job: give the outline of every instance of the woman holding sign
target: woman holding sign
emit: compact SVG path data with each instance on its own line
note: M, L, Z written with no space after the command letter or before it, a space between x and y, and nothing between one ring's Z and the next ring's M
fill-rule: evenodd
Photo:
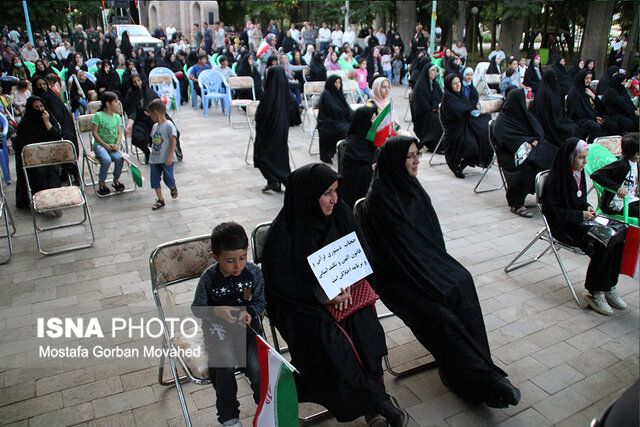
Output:
M363 255L352 248L358 248L365 254L369 253L368 247L351 211L337 196L339 175L325 164L308 164L294 171L288 178L283 207L271 226L265 244L262 264L269 319L278 329L289 346L293 364L301 374L295 377L299 402L308 401L318 403L327 408L338 421L345 422L364 416L371 422L387 422L392 426L406 426L409 417L386 392L382 380L382 357L387 353L384 333L372 305L366 305L339 321L342 311L348 312L356 305L358 297L348 286L339 290L340 294L328 296L320 282L325 274L331 277L337 276L338 270L346 270L341 264L346 255ZM323 254L325 258L334 255L339 268L327 268L314 274L312 268ZM345 244L337 246L334 242L352 234ZM314 253L311 263L306 257ZM372 281L373 274L365 278ZM356 286L365 286L362 281Z
M456 260L447 253L443 236L436 213L427 194L417 178L420 153L416 147L417 139L408 137L394 137L387 140L380 153L372 183L363 208L362 227L371 246L373 256L371 260L376 274L375 288L385 305L404 321L424 347L430 351L438 363L440 376L446 386L468 402L501 408L518 404L521 392L505 378L507 374L494 364L492 360L481 310L471 274Z

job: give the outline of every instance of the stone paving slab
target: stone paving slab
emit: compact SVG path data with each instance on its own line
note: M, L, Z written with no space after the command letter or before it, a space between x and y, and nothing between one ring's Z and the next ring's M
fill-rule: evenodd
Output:
M149 360L139 366L126 366L116 361L88 367L67 363L39 369L14 367L35 344L35 317L62 308L94 313L100 316L117 315L134 306L154 307L147 259L153 247L170 240L209 233L219 221L238 220L249 233L260 222L271 221L281 208L284 194L262 194L264 182L258 170L243 162L248 139L248 129L231 129L219 110L212 111L209 118L185 104L178 119L185 159L174 168L181 197L172 201L164 188L167 206L156 213L150 209L155 197L149 188L100 200L87 188L96 236L94 248L44 258L37 252L29 212L12 210L18 230L14 240L15 255L12 262L0 268L0 424L26 426L79 424L97 426L130 425L184 426L176 391L157 384L157 360ZM419 178L431 197L441 223L449 251L473 273L483 311L494 359L524 394L520 405L502 410L467 405L443 386L435 370L399 379L385 373L386 388L410 414L410 426L471 426L586 425L638 378L638 282L621 275L618 289L630 307L607 318L575 306L554 257L547 256L537 263L507 274L502 269L543 225L538 211L531 220L510 214L502 190L481 194L472 193L478 177L455 178L445 166L429 167L427 155L421 161ZM402 369L431 359L429 355L398 317L383 318L392 367ZM194 426L216 425L215 394L211 387L186 384L183 388ZM298 127L290 130L290 143L296 165L319 161L308 153L311 134ZM577 293L581 294L588 258L562 252L562 256ZM44 232L41 239L47 244L74 243L86 238L87 226L71 231ZM247 381L238 378L243 426L250 426L255 407ZM174 287L171 297L176 304L190 304L196 281ZM391 89L398 111L404 112L407 103L402 86ZM499 184L498 170L491 170L482 186ZM5 187L11 208L14 204L14 187ZM318 406L303 404L301 414L311 414ZM330 418L317 424L331 426L337 422ZM366 425L362 418L345 425ZM148 179L149 167L141 166Z

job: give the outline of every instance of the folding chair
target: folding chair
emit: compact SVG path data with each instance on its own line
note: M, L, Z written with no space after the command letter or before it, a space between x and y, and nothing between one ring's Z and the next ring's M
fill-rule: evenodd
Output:
M234 122L231 117L231 109L234 107L241 109L242 107L246 108L249 103L256 101L254 83L253 78L249 76L231 76L229 79L229 86L230 90L229 92L230 100L229 98L230 106L229 121L233 129L234 127L234 123L243 123L242 120ZM241 90L244 89L251 89L251 98L233 99L233 95L236 90Z
M496 144L494 139L493 130L495 120L492 119L489 123L488 127L489 141L492 147L494 154L494 160L490 165L485 171L481 179L478 183L474 189L474 192L479 193L491 191L503 188L507 191L508 190L508 186L504 172L500 164L497 154ZM497 165L500 176L502 182L502 186L494 189L476 191L480 183L488 171L493 165L494 161Z
M491 161L484 171L480 179L474 188L474 193L479 194L503 189L505 181L502 170L498 164L500 174L503 184L497 187L480 190L478 188L495 162L497 162L497 156L493 139L492 129L494 120L491 120L488 125L488 137L493 152ZM494 113L499 112L503 102L502 99L485 99L479 101L479 108L482 114L487 113Z
M544 185L549 171L543 171L537 174L535 183L536 203L543 220L544 226L527 245L508 265L504 267L504 271L508 273L517 269L536 262L551 250L554 254L574 300L579 307L585 308L578 298L559 254L561 248L580 255L586 254L579 248L559 241L553 237L550 227L542 209L542 202ZM534 258L519 262L517 262L534 244L540 240L548 243L544 250Z
M388 355L383 357L388 372L392 375L398 377L404 377L426 370L437 368L437 361L432 361L401 371L394 371L390 363ZM361 198L356 201L354 205L353 212L357 222L361 225L362 209L364 204L365 198ZM395 316L393 312L384 313L378 314L378 319L382 319Z
M163 386L175 386L178 394L186 425L191 427L191 422L181 383L191 382L198 384L210 384L206 351L201 351L202 358L185 359L177 349L183 346L187 346L204 348L204 341L201 333L193 338L188 338L180 334L170 336L160 293L160 289L165 290L171 286L188 280L198 278L215 260L210 251L210 235L203 235L194 237L176 240L159 245L152 251L149 261L152 292L163 330L163 350L169 350L168 357L173 378L164 379L165 352L161 355L159 364L158 377L158 383ZM180 376L177 367L178 363L185 375Z
M346 99L349 99L353 102L350 104L364 104L365 102L359 89L358 84L356 80L343 79L342 82L343 93L344 93Z
M271 225L271 222L266 222L257 225L251 233L251 245L253 261L256 264L261 264L264 247L269 229ZM299 423L304 424L330 415L329 411L325 409L304 418L299 418ZM288 346L280 347L275 326L269 322L275 349L277 352L281 354L288 351Z
M9 123L6 117L2 114L0 114L1 137L0 158L0 169L4 178L6 184L10 186L12 182L11 179L9 164L9 152L7 142L7 138L9 130Z
M246 111L246 117L250 133L246 151L245 156L245 161L248 165L252 165L254 163L249 161L249 154L252 143L255 143L256 130L255 129L255 117L260 101L252 101L247 104ZM296 167L295 162L289 142L287 141L288 150L292 165L295 170Z
M302 127L303 131L308 132L314 131L309 127L309 129L305 129L304 126L310 110L314 118L316 118L316 113L315 109L314 102L317 99L324 89L325 81L318 81L316 82L305 82L303 89L303 94L304 110L302 120Z
M2 217L4 221L5 226L6 234L0 235L0 238L7 238L8 245L8 249L9 253L7 258L0 263L1 264L5 264L9 262L13 256L12 237L16 232L16 227L7 202L3 188L2 179L0 179L0 217ZM10 232L9 228L9 224L11 224L13 232Z
M341 165L344 154L345 148L346 148L344 139L340 140L336 143L337 162L338 170L340 170L340 165Z
M440 161L436 163L433 162L435 155L438 154L439 149L444 140L445 134L444 127L442 123L441 114L440 109L441 105L439 105L438 113L438 117L440 124L440 125L443 130L443 131L442 135L437 144L428 162L429 166L436 166L446 164L446 160L444 161Z
M327 78L330 76L335 75L339 76L343 81L347 80L348 76L346 71L342 70L328 70L327 73Z
M410 116L411 111L410 106L411 108L411 101L413 94L413 92L410 88L407 96L408 102L407 107L404 114L403 119L406 122L411 122L412 118L411 115L408 119L407 117L409 114Z
M230 115L230 108L229 104L230 94L229 85L223 74L218 71L207 69L209 70L202 71L198 77L198 83L200 87L204 113L204 118L208 117L209 104L212 99L215 102L220 101L223 112L228 116Z
M80 174L80 186L71 185L63 187L47 189L39 191L34 194L30 186L28 171L33 168L58 165L66 163L73 163L78 171L77 157L74 145L69 141L56 141L30 144L24 147L22 153L23 168L26 180L35 235L39 252L45 255L51 255L91 247L95 241L95 236L90 211L84 190L84 182ZM40 243L39 232L80 225L88 220L92 238L90 243L70 247L53 251L44 251ZM36 214L66 210L73 208L82 208L84 214L83 218L78 221L43 227L38 225Z

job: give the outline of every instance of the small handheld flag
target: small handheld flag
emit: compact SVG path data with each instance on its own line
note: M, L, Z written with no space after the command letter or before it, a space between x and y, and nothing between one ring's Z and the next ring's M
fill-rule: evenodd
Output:
M372 142L376 147L381 147L389 137L397 135L396 129L396 124L393 120L392 115L392 100L378 115L372 124L367 134L366 139Z
M130 169L132 178L134 182L138 187L142 187L145 181L145 178L138 166L131 162L129 158L128 154L124 153L120 151L124 161L128 164Z

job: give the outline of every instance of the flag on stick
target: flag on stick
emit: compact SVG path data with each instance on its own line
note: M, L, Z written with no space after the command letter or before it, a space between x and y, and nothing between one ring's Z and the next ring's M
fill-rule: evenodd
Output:
M144 182L145 182L145 178L138 166L137 166L129 159L129 155L121 151L120 152L124 161L128 164L130 169L132 178L134 182L138 187L142 187Z
M281 427L298 426L298 398L293 373L298 371L260 336L256 334L259 363L260 367L261 397L253 422L253 427Z
M367 134L366 139L372 142L376 147L381 147L389 137L397 135L396 128L397 124L393 121L392 108L392 102L390 102L377 116Z

